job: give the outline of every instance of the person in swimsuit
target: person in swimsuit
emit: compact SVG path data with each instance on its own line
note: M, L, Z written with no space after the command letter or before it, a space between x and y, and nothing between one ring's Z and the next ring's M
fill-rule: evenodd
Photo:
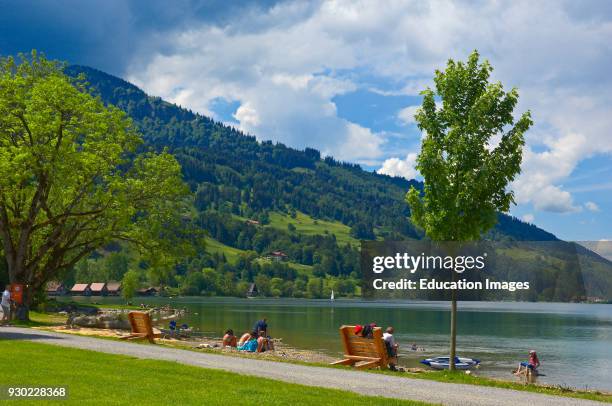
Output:
M537 370L541 364L540 363L539 359L535 350L530 350L529 354L529 358L528 362L521 362L518 367L517 372L516 370L515 375L520 376L518 375L524 374L528 379L534 377L538 375L538 371Z
M224 334L222 343L223 347L237 347L237 338L234 334L233 330L231 329L227 329Z
M240 339L238 343L237 349L238 351L255 352L261 352L262 345L257 337L257 333L254 331L250 333L245 333Z

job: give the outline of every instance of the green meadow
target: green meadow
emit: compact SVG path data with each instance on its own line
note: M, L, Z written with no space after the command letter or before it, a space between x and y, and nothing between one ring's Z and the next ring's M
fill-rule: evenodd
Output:
M327 233L335 235L339 244L350 244L358 246L360 241L350 236L350 227L341 223L325 220L315 219L297 210L295 218L283 213L275 212L271 212L269 216L269 227L286 230L291 223L295 228L297 232L304 235L323 235Z

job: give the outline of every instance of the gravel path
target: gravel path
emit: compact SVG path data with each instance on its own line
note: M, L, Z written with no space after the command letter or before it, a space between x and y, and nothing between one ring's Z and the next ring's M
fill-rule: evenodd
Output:
M196 352L159 346L144 345L43 331L26 328L8 327L0 327L0 339L21 339L56 345L97 351L106 353L127 355L132 357L173 361L189 365L263 377L271 379L306 385L346 390L366 395L372 395L415 400L447 405L530 405L602 405L602 403L491 387L447 383L377 374L351 370L334 369L277 362Z

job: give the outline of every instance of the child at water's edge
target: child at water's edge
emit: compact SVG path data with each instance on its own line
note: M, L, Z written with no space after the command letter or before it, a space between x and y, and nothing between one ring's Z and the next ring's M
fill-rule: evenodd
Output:
M528 362L521 362L518 367L517 372L516 370L515 375L519 376L524 373L528 381L533 381L538 374L537 368L541 365L539 359L535 350L530 350L529 354L529 358Z

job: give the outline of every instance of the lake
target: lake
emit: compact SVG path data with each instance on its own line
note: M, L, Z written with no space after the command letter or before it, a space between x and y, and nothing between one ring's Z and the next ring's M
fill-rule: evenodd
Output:
M540 382L577 388L612 390L612 305L601 304L487 302L460 302L458 321L458 355L480 359L483 365L475 374L514 380L511 372L521 360L526 362L530 348L536 350L542 363ZM419 359L448 354L449 302L336 300L333 304L328 300L211 298L195 297L166 298L160 297L135 298L132 302L153 305L169 303L175 307L185 307L190 311L182 321L210 335L220 336L226 328L233 328L236 334L249 330L257 319L267 317L271 336L281 338L288 346L316 350L339 357L342 351L337 328L343 324L361 324L374 322L383 327L394 325L396 339L400 344L400 365L419 366ZM79 302L124 303L121 298L74 298ZM424 350L411 351L412 342Z

